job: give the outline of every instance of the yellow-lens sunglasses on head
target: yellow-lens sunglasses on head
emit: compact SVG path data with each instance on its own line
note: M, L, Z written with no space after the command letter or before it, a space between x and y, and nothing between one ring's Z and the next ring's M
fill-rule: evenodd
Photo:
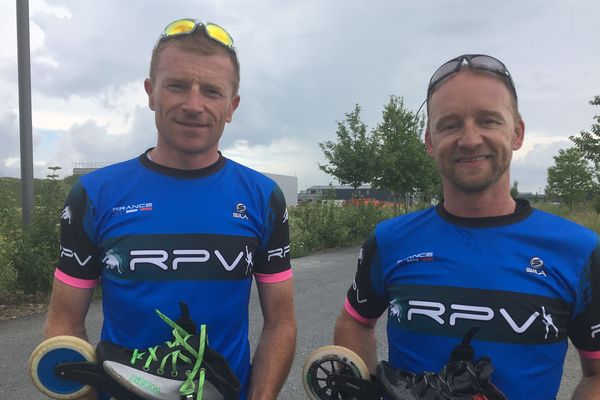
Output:
M226 30L218 25L211 23L204 23L195 19L181 19L171 23L165 27L156 44L167 39L179 36L192 34L198 27L202 28L207 36L225 47L230 51L235 52L235 49L232 37Z

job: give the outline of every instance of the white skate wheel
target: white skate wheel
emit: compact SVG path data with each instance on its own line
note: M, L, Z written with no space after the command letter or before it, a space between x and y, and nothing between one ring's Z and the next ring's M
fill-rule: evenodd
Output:
M29 373L35 387L42 393L51 398L59 400L72 400L80 398L87 394L92 388L81 383L61 378L54 371L55 366L62 363L73 362L94 362L96 358L94 349L91 344L82 339L72 336L58 336L46 340L37 346L32 353L29 362Z

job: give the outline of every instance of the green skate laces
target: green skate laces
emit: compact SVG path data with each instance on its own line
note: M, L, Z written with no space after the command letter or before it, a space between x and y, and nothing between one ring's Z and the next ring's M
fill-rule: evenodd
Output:
M162 375L169 360L171 361L171 376L175 377L178 375L177 368L178 359L194 367L190 370L186 371L186 379L179 390L181 395L185 396L189 399L192 399L193 393L197 390L196 400L201 400L205 378L205 369L200 367L202 362L207 339L206 336L206 325L201 325L200 332L199 349L195 349L186 342L193 336L165 315L158 310L155 310L159 317L166 323L173 328L174 341L166 341L164 344L173 350L161 359L157 374ZM130 362L132 364L148 355L143 366L143 371L149 371L151 363L159 361L156 352L160 344L144 350L134 349ZM183 349L190 353L195 360L195 362L183 353ZM197 383L194 381L198 374Z

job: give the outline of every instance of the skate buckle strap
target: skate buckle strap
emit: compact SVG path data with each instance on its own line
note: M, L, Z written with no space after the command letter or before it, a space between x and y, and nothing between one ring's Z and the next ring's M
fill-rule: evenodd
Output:
M475 335L482 328L477 326L472 328L465 334L461 343L453 349L452 354L451 352L450 362L464 361L471 362L474 355L474 350L470 343Z

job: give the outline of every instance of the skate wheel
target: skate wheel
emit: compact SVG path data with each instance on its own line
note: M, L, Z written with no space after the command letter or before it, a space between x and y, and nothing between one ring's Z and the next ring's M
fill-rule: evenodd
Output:
M370 379L369 371L366 365L360 357L353 351L344 347L333 345L324 346L312 352L305 361L303 371L303 387L310 400L321 400L344 399L343 394L328 385L327 378L333 373L348 375L367 380Z
M39 344L32 353L29 362L29 373L35 387L41 392L47 396L59 400L66 400L77 399L82 397L90 391L91 387L74 381L63 379L55 374L54 367L60 363L73 362L92 362L96 360L95 351L91 344L77 337L71 336L58 336L46 340Z

